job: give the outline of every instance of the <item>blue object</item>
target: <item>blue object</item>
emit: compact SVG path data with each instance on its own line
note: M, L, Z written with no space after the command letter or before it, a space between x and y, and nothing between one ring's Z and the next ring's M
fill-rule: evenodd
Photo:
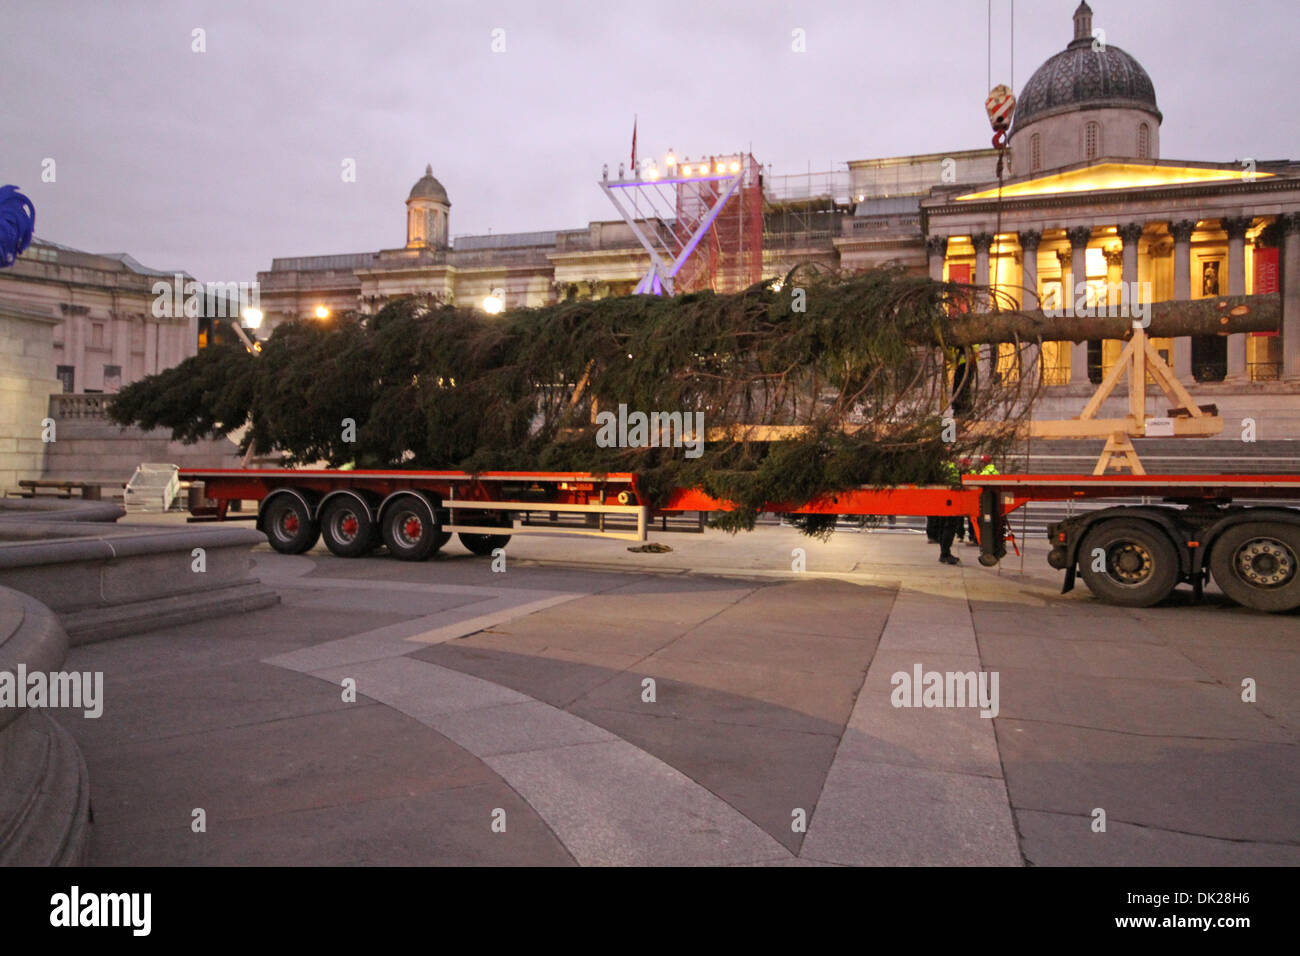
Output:
M18 256L29 246L33 236L35 220L35 212L33 202L13 185L0 186L0 268L11 266Z

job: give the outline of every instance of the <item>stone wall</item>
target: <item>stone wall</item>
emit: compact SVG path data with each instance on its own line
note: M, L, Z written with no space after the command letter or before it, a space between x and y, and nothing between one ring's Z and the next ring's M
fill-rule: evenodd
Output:
M60 394L48 398L48 415L55 421L57 440L48 445L44 461L44 477L122 483L130 479L136 467L143 462L173 463L182 468L239 468L241 457L234 442L224 439L188 445L172 441L167 430L147 431L133 427L122 428L107 419L103 409L112 396Z
M17 487L16 482L21 479L39 478L44 470L47 445L42 440L42 421L47 415L49 394L60 391L60 384L56 377L53 353L53 330L59 321L44 310L7 299L0 299L0 490Z

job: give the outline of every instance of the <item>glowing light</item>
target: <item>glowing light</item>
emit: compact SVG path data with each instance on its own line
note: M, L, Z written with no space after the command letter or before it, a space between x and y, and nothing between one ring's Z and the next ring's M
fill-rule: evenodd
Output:
M1246 177L1269 177L1274 174L1235 168L1215 168L1149 165L1134 163L1104 163L1089 167L1041 177L1004 186L1001 195L1006 198L1051 194L1221 182L1251 181ZM957 196L958 201L996 199L998 192L996 188Z
M314 310L314 314L317 319L328 319L331 313L329 309L322 305L317 305Z
M648 173L648 178L652 180L658 179L660 175L657 165L652 164L649 168Z
M723 174L726 172L726 168L725 163L719 162L717 165L716 170L717 174Z
M673 152L670 147L665 158L665 167L671 170L676 166L676 159Z
M495 315L501 313L504 309L504 291L500 289L494 289L491 293L482 300L482 309L489 314Z
M249 307L242 310L243 325L247 328L254 329L258 329L262 324L264 316L261 310L253 307Z

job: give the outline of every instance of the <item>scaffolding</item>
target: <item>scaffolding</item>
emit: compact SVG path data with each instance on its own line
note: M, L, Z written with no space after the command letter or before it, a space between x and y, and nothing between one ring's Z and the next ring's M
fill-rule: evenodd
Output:
M783 175L765 175L764 244L769 250L788 253L825 243L841 234L844 217L852 214L849 173L845 170Z
M669 157L662 173L653 161L631 176L610 180L606 174L599 185L651 257L651 266L634 291L639 294L672 294L706 290L724 293L738 291L762 280L763 218L762 168L749 153L734 153L678 162Z

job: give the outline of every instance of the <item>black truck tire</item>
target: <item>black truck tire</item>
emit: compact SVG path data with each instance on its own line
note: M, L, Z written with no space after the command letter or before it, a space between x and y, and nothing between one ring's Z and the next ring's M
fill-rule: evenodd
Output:
M1227 596L1243 606L1266 612L1284 612L1300 607L1300 526L1279 522L1246 521L1228 528L1213 543L1209 564L1214 580Z
M261 526L274 550L283 554L299 554L310 550L320 537L320 527L312 518L309 509L302 499L293 494L278 494L266 506L261 519Z
M381 522L382 541L393 556L401 560L414 561L425 560L438 550L449 537L442 529L436 517L436 511L423 496L412 494L404 494L391 502L384 510Z
M485 556L491 555L494 550L506 547L511 536L507 534L498 535L494 534L471 533L461 532L458 536L463 546L468 550L476 555ZM490 515L484 514L480 520L465 521L465 523L491 526L498 525L504 528L512 528L512 521L509 515L495 513Z
M370 509L354 498L341 496L328 502L320 519L321 534L327 548L335 555L341 557L361 557L373 551L380 543L378 524L371 515Z
M1152 523L1136 520L1110 519L1102 522L1088 531L1078 553L1079 573L1094 595L1107 603L1129 607L1149 607L1167 598L1177 585L1180 577L1177 551L1165 533ZM1104 556L1104 570L1094 570L1099 550Z

